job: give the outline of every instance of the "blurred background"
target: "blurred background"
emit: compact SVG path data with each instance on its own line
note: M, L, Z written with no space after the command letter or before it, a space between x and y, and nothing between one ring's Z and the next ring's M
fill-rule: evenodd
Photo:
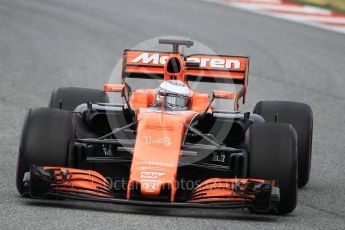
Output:
M345 12L345 1L343 0L291 0L291 2L295 2L299 3L308 4L316 6L324 7L330 9L340 12Z

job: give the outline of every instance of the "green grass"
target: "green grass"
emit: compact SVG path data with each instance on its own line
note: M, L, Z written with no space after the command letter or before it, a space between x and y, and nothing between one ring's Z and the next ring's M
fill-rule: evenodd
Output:
M311 5L318 6L326 8L331 9L338 12L345 13L345 0L291 0L289 1L294 2Z

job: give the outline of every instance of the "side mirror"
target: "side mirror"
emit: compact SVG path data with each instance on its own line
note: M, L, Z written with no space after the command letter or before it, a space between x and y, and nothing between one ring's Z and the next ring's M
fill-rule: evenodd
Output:
M234 92L230 91L214 90L213 91L213 96L210 101L207 107L204 112L205 115L208 111L211 105L215 98L219 99L223 99L234 100L236 98L236 94Z
M125 91L126 85L124 84L104 84L104 91L107 92L118 92L122 93L121 96L124 97L125 101L126 101L127 107L130 110L132 110L129 102L128 95L127 97Z
M213 96L214 98L223 99L233 100L235 97L235 93L230 91L229 91L213 90Z
M123 92L125 88L125 85L123 84L104 84L104 91L107 92Z

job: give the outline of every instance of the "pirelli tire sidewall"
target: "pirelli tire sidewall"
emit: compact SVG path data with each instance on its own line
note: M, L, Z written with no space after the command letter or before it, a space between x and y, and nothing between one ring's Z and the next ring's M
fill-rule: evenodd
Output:
M20 194L27 197L27 188L24 187L23 179L24 173L30 170L31 165L44 166L68 166L71 156L74 131L71 113L62 110L45 108L37 108L29 110L26 116L20 140L19 150L17 162L16 183L17 189Z
M297 202L297 186L298 166L297 143L297 135L295 130L290 124L284 123L262 123L252 125L246 133L246 143L248 147L248 173L250 178L267 179L276 180L280 189L280 201L278 207L278 214L286 214L291 212L295 209Z

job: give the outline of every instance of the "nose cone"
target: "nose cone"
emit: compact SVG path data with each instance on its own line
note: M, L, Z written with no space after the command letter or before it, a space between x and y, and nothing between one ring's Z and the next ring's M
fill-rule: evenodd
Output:
M127 199L130 199L132 186L135 183L139 183L142 196L159 196L161 192L166 186L170 188L170 200L173 201L176 190L176 181L177 171L180 155L181 144L184 136L185 130L184 124L189 123L191 119L195 116L195 112L191 111L181 113L180 115L172 114L164 114L164 123L161 119L161 113L152 112L151 110L141 109L138 118L139 121L135 147L133 153L133 157L127 193Z

